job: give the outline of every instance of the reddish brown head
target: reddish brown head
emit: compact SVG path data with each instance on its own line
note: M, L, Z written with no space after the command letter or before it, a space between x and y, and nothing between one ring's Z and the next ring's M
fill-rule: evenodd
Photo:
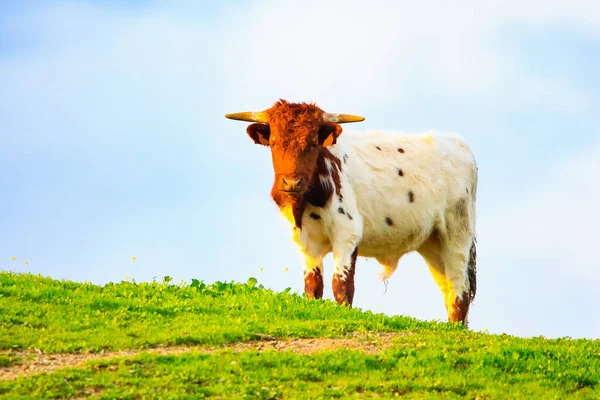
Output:
M256 144L269 146L271 150L275 179L272 191L273 197L292 199L299 197L308 190L311 179L317 166L317 160L323 147L336 143L336 138L343 132L340 123L364 121L363 117L341 114L334 114L326 113L314 104L300 103L290 103L284 100L280 100L267 110L260 112L246 112L226 115L226 118L255 122L247 127L247 133Z

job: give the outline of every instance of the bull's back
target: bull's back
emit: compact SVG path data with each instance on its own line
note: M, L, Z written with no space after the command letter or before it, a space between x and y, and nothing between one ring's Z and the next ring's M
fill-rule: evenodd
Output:
M446 207L456 201L472 186L473 157L468 147L460 137L447 135L383 133L374 132L360 135L350 135L336 147L346 155L345 175L355 195L358 211L362 218L363 226L362 237L359 247L359 254L368 257L399 257L408 252L418 249L429 236L436 224L443 223Z

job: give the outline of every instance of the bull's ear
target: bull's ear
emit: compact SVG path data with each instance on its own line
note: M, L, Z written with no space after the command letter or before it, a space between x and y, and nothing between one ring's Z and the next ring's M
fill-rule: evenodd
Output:
M255 143L267 146L269 145L270 129L269 125L261 123L253 123L248 126L246 132Z
M327 123L322 125L319 131L319 143L324 147L329 146L336 143L336 139L342 132L342 128L339 124L335 123Z

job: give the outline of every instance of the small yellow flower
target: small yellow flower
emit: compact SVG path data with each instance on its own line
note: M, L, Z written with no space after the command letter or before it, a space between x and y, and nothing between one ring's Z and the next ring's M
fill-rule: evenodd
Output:
M11 259L13 261L15 261L16 257L14 256L12 256Z
M258 269L260 270L258 271L263 272L263 268L262 267Z
M129 281L130 280L130 276L126 276L125 279L125 280Z
M136 256L133 256L132 259L133 261L136 260Z
M287 271L289 270L287 266L285 269L285 272L289 272Z
M24 261L24 264L27 265L29 264L29 261Z

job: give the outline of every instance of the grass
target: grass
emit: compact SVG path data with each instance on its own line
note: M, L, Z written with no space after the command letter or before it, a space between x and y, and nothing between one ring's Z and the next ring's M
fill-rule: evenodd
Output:
M5 353L0 359L0 368L20 362L9 349L39 349L45 352L62 352L112 350L182 344L218 345L251 339L258 333L290 338L343 336L350 332L412 332L395 336L383 350L374 354L361 351L360 347L336 350L326 349L310 354L301 354L291 351L258 351L254 349L236 352L226 348L209 354L199 350L177 355L140 354L134 357L92 361L79 366L7 381L0 381L0 398L64 398L96 396L103 398L198 398L203 397L285 399L320 398L367 398L371 397L501 399L513 398L538 399L600 399L600 342L587 340L524 338L478 333L445 323L428 323L405 317L392 317L340 307L329 301L308 300L291 293L274 293L257 285L253 278L247 284L223 283L207 285L195 280L193 285L172 285L165 282L139 283L125 282L100 286L55 280L26 274L0 273L0 347Z
M6 355L0 354L0 368L3 367L9 367L17 365L21 363L21 357L9 354Z
M26 274L0 273L0 350L19 349L37 349L47 352L58 352L116 350L127 348L151 348L160 344L173 345L215 345L253 339L257 333L281 337L326 337L339 336L355 331L439 330L448 331L461 329L443 323L431 324L405 317L386 317L382 314L364 313L357 309L341 309L332 301L305 300L302 296L286 292L276 293L257 286L254 277L245 284L217 282L211 286L195 280L193 285L172 285L165 282L140 283L124 282L101 286L57 280Z

